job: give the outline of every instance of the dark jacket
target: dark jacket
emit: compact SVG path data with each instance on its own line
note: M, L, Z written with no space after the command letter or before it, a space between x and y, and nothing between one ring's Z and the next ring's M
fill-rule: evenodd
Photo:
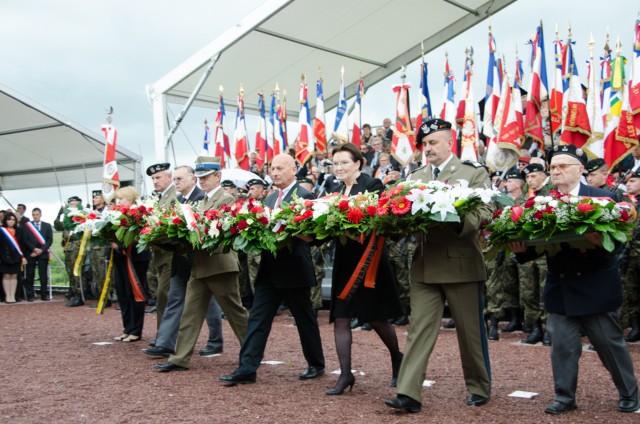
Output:
M3 233L0 236L0 263L12 265L13 264L17 264L22 262L22 257L15 249L11 243L6 237ZM19 245L24 255L24 234L21 228L17 227L15 235Z
M544 293L545 309L550 312L568 316L580 316L615 311L622 303L622 290L618 266L618 256L621 245L613 252L609 252L599 247L583 250L570 247L569 243L561 243L561 250L556 254L552 256L547 255L548 270ZM609 197L618 202L617 194L607 191L580 184L579 196L600 197ZM530 246L526 252L515 255L519 262L525 262L536 257L535 249Z
M23 241L23 247L25 256L28 258L36 247L44 251L40 256L48 255L47 253L53 241L53 233L51 224L40 221L40 232L45 241L45 244L40 243L38 239L26 225L22 227ZM31 222L31 225L33 225L35 230L35 222Z
M195 251L185 255L174 254L172 263L171 276L177 276L184 280L188 280L190 276L193 262L195 258ZM193 203L201 200L206 196L203 190L196 186L188 198L186 198L181 194L178 195L178 201L181 203Z

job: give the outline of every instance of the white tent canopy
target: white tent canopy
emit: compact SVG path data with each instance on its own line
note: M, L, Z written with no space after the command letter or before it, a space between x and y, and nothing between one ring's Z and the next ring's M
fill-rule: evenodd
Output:
M5 87L0 84L0 153L0 190L12 190L102 182L102 177L105 143L104 137L94 133L40 106ZM127 181L139 188L141 180L141 157L119 146L116 154L121 182Z
M360 75L364 79L365 87L369 87L420 57L422 41L427 53L517 0L327 0L320 2L313 0L269 0L234 27L224 33L155 83L147 87L154 111L154 132L157 160L165 160L169 130L167 123L167 102L181 104L212 107L218 104L219 85L225 88L225 103L232 108L236 106L236 95L242 83L245 95L245 107L248 112L256 108L257 94L262 91L269 95L278 82L282 94L288 92L287 113L290 118L298 115L298 96L301 74L306 73L311 86L316 79L320 67L324 81L325 109L331 109L337 105L341 66L345 66L345 83L348 97L354 96ZM311 109L315 106L315 96L309 95Z

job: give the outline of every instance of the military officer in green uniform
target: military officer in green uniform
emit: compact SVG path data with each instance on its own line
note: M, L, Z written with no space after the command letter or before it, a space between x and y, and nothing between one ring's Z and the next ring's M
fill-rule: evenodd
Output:
M91 237L89 253L91 269L91 286L90 288L93 296L99 298L102 291L104 281L106 277L106 267L105 260L110 247L109 243L100 237ZM93 210L101 212L107 207L107 205L101 190L94 190L92 193Z
M437 339L446 299L456 324L456 331L466 387L469 393L467 405L478 406L486 404L491 394L491 376L487 337L483 314L483 301L484 282L487 276L480 243L480 228L482 223L490 219L493 209L492 204L482 204L475 210L467 214L461 222L434 227L428 234L420 234L411 272L411 324L404 355L397 382L397 397L384 401L388 406L408 412L420 412L422 404L422 386L429 359ZM461 162L452 152L453 141L450 122L432 118L419 128L416 140L417 147L423 149L429 164L412 172L407 179L426 182L436 180L451 184L457 184L465 180L471 188L484 188L490 185L488 174L480 163L468 161Z
M70 300L65 306L72 307L81 306L85 304L80 289L80 278L74 276L74 268L79 252L82 234L72 234L74 229L78 224L72 220L71 212L75 210L83 210L82 205L82 200L77 196L72 196L67 200L67 204L60 210L54 222L55 230L63 232L63 238L62 242L65 256L65 265L67 273L69 277L69 290L67 296Z

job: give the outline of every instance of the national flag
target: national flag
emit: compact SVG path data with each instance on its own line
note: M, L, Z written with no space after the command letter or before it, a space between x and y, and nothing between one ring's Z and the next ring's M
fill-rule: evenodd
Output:
M391 87L396 94L396 115L395 126L392 137L391 150L392 154L402 166L407 166L412 160L416 149L415 144L415 136L412 127L409 106L409 84L402 84Z
M275 93L272 93L271 98L270 108L269 119L266 120L266 126L267 130L266 134L267 148L267 163L271 163L274 155L274 148L275 138L274 140L275 132L275 125L276 121L275 117L276 103L276 98Z
M105 153L103 165L102 188L102 192L106 202L110 202L115 196L115 192L120 186L120 182L118 170L118 166L116 158L117 130L109 123L102 126L101 129L104 135L106 141L105 146Z
M428 86L428 66L424 59L424 54L422 60L420 67L420 93L421 113L417 116L416 121L416 128L418 128L430 118L435 116L431 102L430 97Z
M468 160L477 161L478 157L477 153L478 131L475 114L475 103L472 85L472 65L473 63L472 58L473 50L471 49L465 61L465 106L461 129L460 160Z
M246 125L244 111L244 100L243 96L244 92L242 88L241 89L238 98L238 106L236 116L236 122L234 134L234 151L235 167L237 167L248 171L250 169L249 148L247 136Z
M594 43L593 38L590 42L590 59L588 63L588 81L586 107L589 118L589 123L591 130L591 136L582 148L590 158L604 158L604 122L602 118L602 109L600 89L600 84L597 79L592 47Z
M282 153L286 152L289 146L288 138L287 123L287 117L286 94L286 89L283 93L283 97L282 101L281 106L278 110L281 129L282 142L283 144Z
M444 120L452 124L452 139L455 141L452 150L455 155L458 156L457 141L455 98L455 79L449 65L448 58L445 59L444 84L444 88L442 92L442 108L439 117Z
M563 102L567 105L565 114L563 112L563 127L561 135L561 140L566 143L575 145L581 149L591 136L591 130L585 101L583 97L582 86L579 78L577 65L575 59L572 47L572 43L568 42L565 47L566 54L564 63L563 76L569 83L568 89L563 97Z
M537 28L535 37L531 42L532 47L531 66L531 77L528 89L528 97L525 108L526 109L524 127L526 136L530 136L538 144L541 149L544 149L544 138L541 111L542 101L548 97L548 89L546 67L546 63L544 51L544 47L543 28L541 23Z
M295 157L297 161L302 167L310 157L314 151L314 147L312 139L312 130L310 122L307 86L304 76L301 83L300 96L299 131L297 139L296 137L295 146Z
M267 143L267 128L265 116L264 94L260 93L258 95L258 105L259 115L256 133L255 144L255 151L257 155L256 160L256 164L259 170L262 170L263 166L268 162L267 152L268 148Z
M518 77L514 78L514 85L512 89L509 85L509 81L508 74L504 74L502 83L501 94L493 125L495 136L495 141L488 145L486 160L487 164L496 170L503 172L509 169L515 165L520 155L521 144L524 139L524 131L522 117L522 106L520 89L518 81ZM519 72L520 61L516 60L516 76Z
M229 139L224 130L224 121L226 117L223 96L220 94L219 103L219 107L216 118L215 126L215 146L214 155L220 158L220 162L221 168L229 167L231 162L231 153Z
M495 143L497 133L499 132L499 128L494 129L494 123L501 96L501 76L499 72L495 55L496 47L495 40L490 30L489 35L489 59L486 90L484 109L482 133L485 135L487 148L490 143ZM497 122L496 125L501 125L501 122Z
M629 98L630 110L633 116L633 120L636 128L640 133L640 19L637 19L635 25L635 38L633 46L632 71L633 72L629 88Z
M362 137L361 130L361 113L362 109L361 105L364 94L364 81L360 79L357 90L356 95L356 99L354 105L354 109L352 113L353 118L352 120L353 124L352 127L351 142L359 147L361 144Z
M549 101L549 112L551 124L551 137L553 138L556 134L560 134L562 127L562 117L563 93L567 90L563 86L562 68L563 66L562 59L563 43L556 35L556 39L554 43L555 63L553 76L554 80L553 85L550 90Z
M323 86L323 81L321 77L316 83L316 90L317 96L315 114L313 125L313 132L315 140L315 147L318 152L325 152L327 148L326 126L324 105Z
M275 102L274 123L274 156L287 152L287 147L285 141L285 129L284 124L282 120L283 115L282 110L282 106L280 102L279 95L279 90L276 84L276 91L275 96L276 104Z
M625 76L624 67L626 59L620 55L620 51L618 48L618 55L612 62L610 109L605 129L604 158L610 170L624 159L638 143L636 135L635 141L632 137L635 131L635 127L632 123L625 80Z
M341 69L341 80L339 94L339 98L336 113L333 135L333 139L342 142L349 142L348 131L348 124L346 91L344 81L344 66Z
M204 123L204 130L203 145L202 149L200 153L200 156L209 156L209 151L210 129L207 120L205 120Z

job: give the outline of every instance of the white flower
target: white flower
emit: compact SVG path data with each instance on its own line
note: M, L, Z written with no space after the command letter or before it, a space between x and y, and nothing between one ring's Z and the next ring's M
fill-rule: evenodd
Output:
M558 206L558 200L552 200L548 202L548 205L554 208L557 208Z
M464 179L459 179L458 182L458 186L462 188L468 188L469 186L469 181L468 181Z
M431 208L431 212L435 214L440 213L441 219L443 222L448 214L446 213L451 213L455 214L456 212L454 205L450 198L446 192L441 191L433 194L432 201L433 199L433 204Z
M220 232L217 227L218 223L218 220L216 219L214 220L212 220L209 229L209 235L214 238L217 238L220 234Z
M430 199L433 195L426 190L415 188L417 189L412 189L406 197L408 200L412 201L412 215L418 214L419 210L429 214L430 209L428 204Z
M252 225L254 222L255 221L251 218L248 218L246 221L248 225Z
M330 207L329 203L322 199L320 199L314 203L312 207L313 215L313 220L317 219L321 216L326 215L329 213Z

